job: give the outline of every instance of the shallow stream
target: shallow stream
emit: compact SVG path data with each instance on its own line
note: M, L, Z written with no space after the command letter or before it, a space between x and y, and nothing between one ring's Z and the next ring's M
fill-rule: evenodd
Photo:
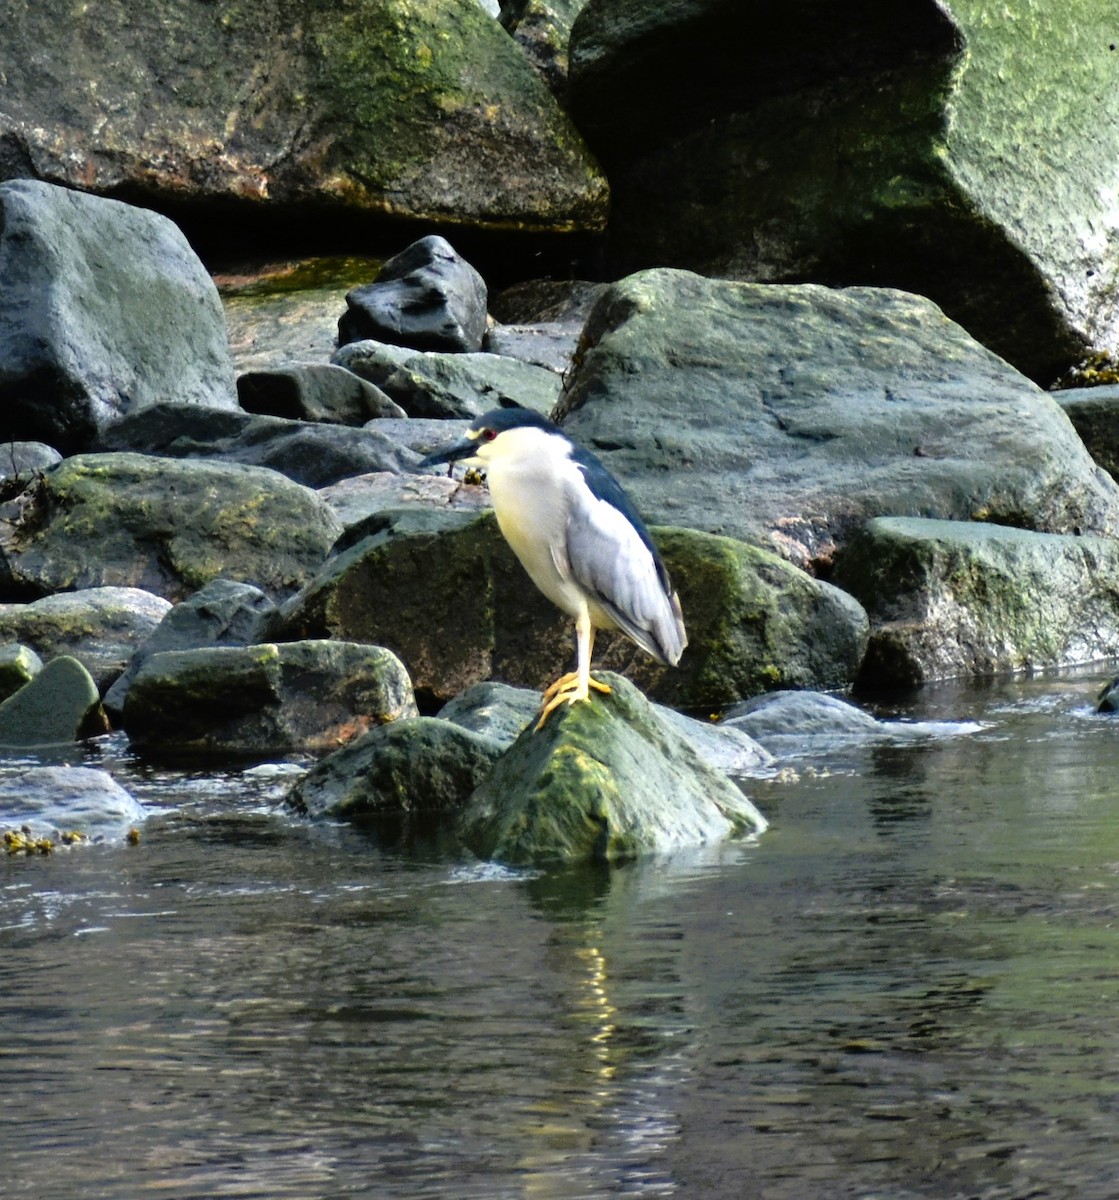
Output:
M446 830L373 831L298 822L274 804L283 780L263 773L196 776L145 772L111 739L83 761L106 768L156 811L137 845L81 846L46 857L0 859L0 1195L48 1200L212 1197L575 1198L632 1195L734 1200L1045 1198L1111 1200L1119 1189L1119 720L1092 714L1100 675L924 691L899 717L981 723L979 731L843 749L787 760L798 775L747 787L772 826L761 839L618 868L535 874L481 866L458 852Z

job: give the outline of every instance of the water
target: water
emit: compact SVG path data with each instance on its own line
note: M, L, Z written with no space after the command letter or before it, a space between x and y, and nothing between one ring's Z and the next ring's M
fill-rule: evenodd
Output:
M773 827L759 840L616 869L534 874L483 867L460 855L445 830L372 831L298 823L274 807L278 781L245 774L200 778L146 774L109 742L96 760L159 810L137 846L88 846L47 858L0 859L0 1193L9 1198L294 1197L703 1197L707 1200L1109 1198L1119 1195L1115 1132L1119 1109L1119 852L1118 721L1089 711L1099 680L1084 676L922 693L902 716L982 721L981 732L908 744L850 749L798 761L799 777L750 787Z

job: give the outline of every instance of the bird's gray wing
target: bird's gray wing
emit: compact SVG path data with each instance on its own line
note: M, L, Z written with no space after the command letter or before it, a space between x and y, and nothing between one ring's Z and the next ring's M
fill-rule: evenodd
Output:
M581 489L572 496L565 548L568 569L577 582L589 592L625 633L654 658L675 666L687 642L676 592L664 586L667 578L649 547L623 513L612 504Z

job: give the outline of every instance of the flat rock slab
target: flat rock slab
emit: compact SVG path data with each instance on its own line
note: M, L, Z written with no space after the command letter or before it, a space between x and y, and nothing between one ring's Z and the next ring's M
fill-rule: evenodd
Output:
M40 766L0 779L0 828L30 827L32 837L54 838L58 835L81 834L75 845L86 841L122 839L148 816L148 810L106 772L98 769L67 766Z
M933 680L1083 664L1119 655L1119 542L1105 538L1050 535L985 524L882 517L871 522L837 562L836 580L867 604L872 635L857 685L867 690L910 687Z
M27 644L46 661L64 653L73 656L88 670L102 691L125 669L139 645L152 634L172 606L167 600L137 588L99 587L70 592L62 592L25 604L0 604L0 640L12 639Z
M481 858L515 864L567 861L620 861L646 853L663 853L732 836L761 833L767 826L765 819L737 787L701 761L687 741L658 718L640 692L624 678L609 673L602 678L615 689L607 696L596 695L590 703L565 706L553 713L541 731L526 730L502 756L473 795L460 822L460 833L467 845Z
M891 515L986 521L1049 532L1119 534L1119 487L1098 469L1055 400L983 347L926 299L886 289L756 285L709 280L682 271L654 270L628 277L607 290L588 317L581 363L561 406L563 430L596 451L626 487L647 521L700 528L773 548L796 564L825 571L837 548L869 517Z
M177 602L219 575L253 583L273 597L289 594L308 581L323 562L342 527L317 494L268 469L232 464L164 459L130 453L74 455L46 473L4 510L0 530L0 595L30 599L53 592L110 586L139 588Z

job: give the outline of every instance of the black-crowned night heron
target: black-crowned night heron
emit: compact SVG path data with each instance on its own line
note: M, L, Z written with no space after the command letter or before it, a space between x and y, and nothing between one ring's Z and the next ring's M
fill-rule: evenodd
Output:
M620 485L594 455L573 441L548 419L525 408L505 408L486 413L472 422L463 441L425 458L420 467L463 460L484 467L498 524L505 538L539 590L576 621L576 671L564 675L545 691L539 727L557 705L588 700L590 688L608 693L610 688L589 676L595 630L618 628L657 661L675 666L687 643L679 600L650 534Z

